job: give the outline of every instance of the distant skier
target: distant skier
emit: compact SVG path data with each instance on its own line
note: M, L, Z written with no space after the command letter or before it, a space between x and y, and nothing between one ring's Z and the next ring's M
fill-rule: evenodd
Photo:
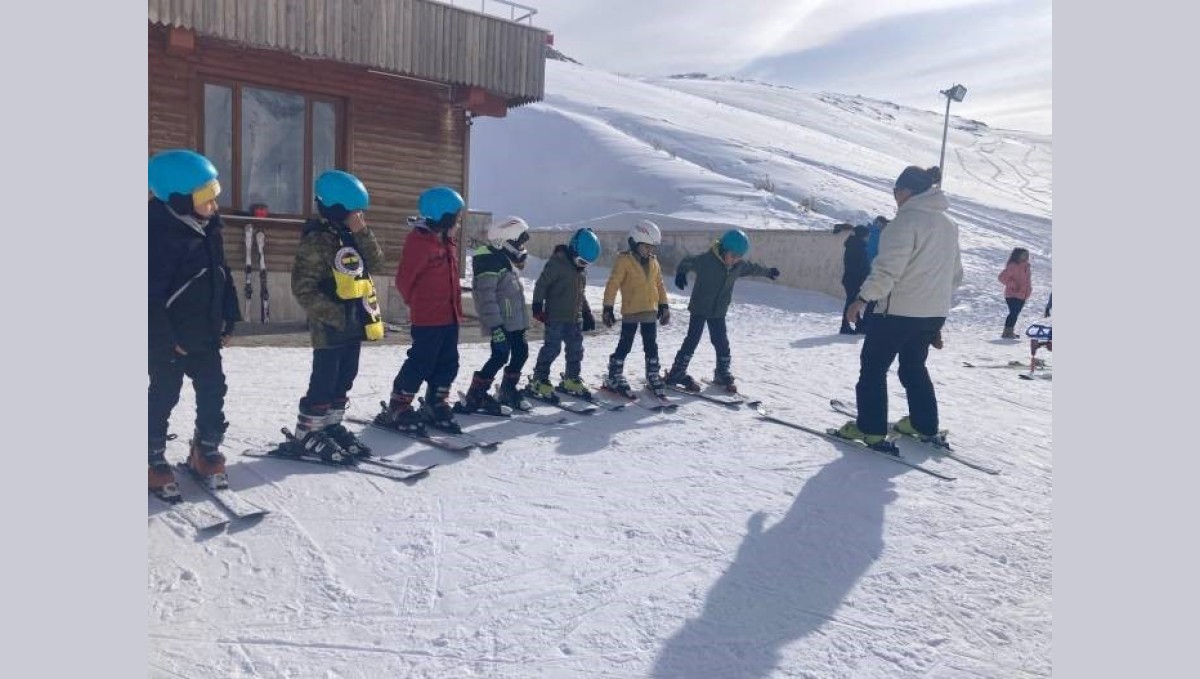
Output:
M842 283L846 296L839 334L855 334L860 331L851 325L845 318L845 312L857 297L863 282L867 277L870 271L870 264L867 252L867 238L869 234L869 227L861 225L854 227L853 232L844 242L843 269Z
M520 407L520 397L516 385L528 356L528 346L525 335L529 326L524 289L518 272L525 267L528 255L525 244L529 239L528 224L519 217L510 217L504 221L491 223L486 230L487 243L474 251L472 259L473 278L472 295L480 321L480 329L490 340L490 356L483 366L473 374L472 382L465 399L455 406L456 410L469 413L480 411L492 414L501 414L501 404L514 408ZM494 379L502 367L504 372L498 400L489 393Z
M583 332L595 330L595 320L586 297L586 268L597 261L601 252L600 240L589 227L576 230L566 245L558 245L544 266L534 288L532 310L534 318L545 325L544 337L527 390L534 397L553 400L555 389L550 380L551 366L565 344L566 368L558 387L562 392L585 398L591 395L581 379L581 364L584 357ZM519 374L513 376L514 383Z
M358 373L362 341L382 339L384 329L372 275L382 267L385 256L374 234L367 225L364 214L369 205L368 191L357 177L337 169L322 173L315 182L314 192L319 219L310 219L304 226L292 269L292 293L307 314L313 351L312 369L307 390L298 407L295 448L282 448L316 456L326 461L347 464L372 451L341 423L349 402L348 394Z
M998 279L1005 287L1004 295L1009 312L1005 320L1004 330L1001 337L1005 339L1016 339L1015 326L1021 311L1032 292L1031 275L1028 249L1018 247L1013 249L1003 271L999 274Z
M675 286L681 290L686 289L688 272L695 271L695 283L689 303L690 320L686 336L664 381L691 391L700 391L700 385L687 373L687 369L707 325L711 342L716 352L716 368L714 372L714 383L725 387L726 392L736 393L735 379L731 372L731 354L725 319L731 300L733 288L738 278L746 276L762 276L775 280L781 272L775 267L768 268L744 259L750 247L750 242L744 231L733 229L727 231L704 252L682 259L676 269Z
M424 433L426 424L454 433L462 433L447 400L459 367L459 325L463 318L457 242L451 235L465 209L465 203L458 192L448 187L441 186L426 190L419 196L418 205L421 219L407 236L395 278L395 285L410 311L412 345L394 381L389 404L375 419L376 424L406 432ZM412 407L412 402L422 382L427 382L425 405L419 412Z
M149 186L153 196L148 203L148 293L149 309L148 470L149 490L170 501L180 498L171 467L165 456L170 415L179 398L184 376L191 378L196 394L196 419L188 460L191 469L216 485L224 485L225 456L218 450L228 425L222 410L227 389L220 350L225 346L241 318L238 299L225 256L217 198L221 193L217 170L207 158L189 149L171 149L152 156L148 166Z
M938 409L935 391L925 364L931 344L940 342L939 333L950 308L953 291L961 284L963 275L957 225L947 215L949 204L940 187L941 168L909 166L897 178L893 193L899 209L881 239L879 253L858 297L846 312L847 321L856 322L869 301L877 301L880 313L873 318L860 355L860 374L856 388L858 419L849 421L837 432L840 437L860 440L874 447L890 448L887 442L887 374L892 363L899 356L899 377L905 389L910 412L894 426L899 433L930 438L939 433Z
M665 396L665 388L660 371L657 341L656 321L666 325L670 319L667 296L655 250L661 242L661 233L657 225L647 220L640 220L632 228L628 237L629 250L618 255L604 291L602 320L607 328L615 324L614 304L618 291L622 299L622 323L620 337L615 351L610 357L604 387L632 398L633 392L623 374L624 361L631 350L635 336L640 330L646 363L645 373L648 386L656 395Z

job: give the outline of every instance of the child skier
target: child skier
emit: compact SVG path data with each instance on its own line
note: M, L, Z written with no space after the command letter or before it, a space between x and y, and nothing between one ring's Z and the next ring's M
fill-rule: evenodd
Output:
M463 317L458 259L458 243L450 234L458 224L466 203L454 189L442 186L428 189L419 196L418 206L421 219L407 236L394 283L410 311L412 345L394 381L389 404L375 419L376 425L424 435L426 423L452 433L461 433L447 399L459 367L458 340L459 325ZM422 382L427 382L426 400L419 414L411 404Z
M227 389L220 353L241 317L232 277L225 260L217 198L221 190L216 169L207 158L190 150L177 149L160 152L148 161L149 186L153 195L148 204L148 293L149 307L148 474L149 490L170 502L181 499L165 450L171 410L177 404L185 375L191 379L196 393L196 421L188 459L191 469L217 487L225 485L225 458L218 449L228 425L222 412Z
M535 285L532 309L533 317L545 325L544 340L536 361L532 378L527 387L528 394L543 400L553 400L555 390L549 379L551 365L566 344L566 371L562 375L558 389L565 393L587 399L592 395L581 380L580 373L584 353L582 332L595 329L595 321L586 298L586 267L597 260L601 252L601 242L590 228L582 228L575 232L567 244L557 246L545 265ZM506 373L505 380L515 382L520 373Z
M480 320L481 332L490 338L491 355L481 369L475 373L465 399L455 406L456 411L470 413L479 411L495 415L501 414L501 404L518 409L521 400L516 385L528 356L528 346L525 335L529 326L523 287L518 271L524 268L528 253L523 245L529 240L528 225L518 217L510 217L504 221L491 223L486 232L487 243L473 253L473 276L472 295ZM503 366L504 374L497 400L489 393L493 380Z
M661 232L653 222L642 220L635 224L628 237L629 251L620 253L616 260L605 289L603 300L603 321L607 328L615 324L614 303L618 290L622 298L622 325L619 341L615 351L610 357L607 376L604 381L605 388L630 398L635 396L623 374L624 361L631 350L635 335L640 329L646 360L646 385L658 396L665 397L665 388L660 371L656 338L656 320L666 326L670 318L666 292L662 279L660 266L654 251L661 241Z
M686 288L688 271L695 271L695 285L688 306L691 315L687 334L665 379L666 383L679 386L690 391L700 391L700 385L687 374L687 369L707 324L717 357L713 383L723 386L728 393L737 393L735 379L730 371L731 357L725 318L731 299L733 288L738 278L745 276L765 276L774 281L781 272L776 268L767 268L743 259L751 246L748 237L740 230L734 229L726 232L704 253L684 258L677 267L674 284L681 290Z
M307 392L299 403L295 445L289 449L296 454L314 455L328 462L349 464L357 457L370 457L370 449L341 423L348 404L348 393L357 375L362 341L382 338L383 324L371 275L383 265L384 254L363 216L369 204L369 194L357 176L333 169L320 175L315 183L316 207L321 218L309 220L304 226L292 271L292 292L307 314L313 348L312 370Z

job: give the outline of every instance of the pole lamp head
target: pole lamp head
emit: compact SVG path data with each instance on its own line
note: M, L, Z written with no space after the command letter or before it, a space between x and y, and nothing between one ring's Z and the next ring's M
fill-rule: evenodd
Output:
M960 84L957 84L948 89L940 92L940 93L956 102L962 102L968 89Z

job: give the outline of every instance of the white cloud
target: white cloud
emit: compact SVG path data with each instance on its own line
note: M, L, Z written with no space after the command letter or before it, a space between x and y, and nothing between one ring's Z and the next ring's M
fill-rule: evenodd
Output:
M777 0L745 0L739 3L677 0L588 2L581 0L539 0L536 24L554 32L558 49L588 65L612 71L656 76L696 70L715 74L738 74L807 89L860 94L931 109L940 108L938 90L960 81L969 87L968 99L955 112L996 125L1049 132L1051 116L1051 0L802 0L784 3Z

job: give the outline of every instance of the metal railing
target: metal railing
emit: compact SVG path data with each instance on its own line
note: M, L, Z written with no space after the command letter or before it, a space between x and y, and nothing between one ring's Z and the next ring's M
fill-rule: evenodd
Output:
M503 9L492 7L489 11L489 5L503 5L507 7L509 15L508 20L518 23L524 21L530 25L534 24L532 18L538 10L532 7L505 0L438 0L456 7L460 5L464 7L473 8L475 4L479 5L479 13L502 17ZM518 17L518 10L526 12Z

